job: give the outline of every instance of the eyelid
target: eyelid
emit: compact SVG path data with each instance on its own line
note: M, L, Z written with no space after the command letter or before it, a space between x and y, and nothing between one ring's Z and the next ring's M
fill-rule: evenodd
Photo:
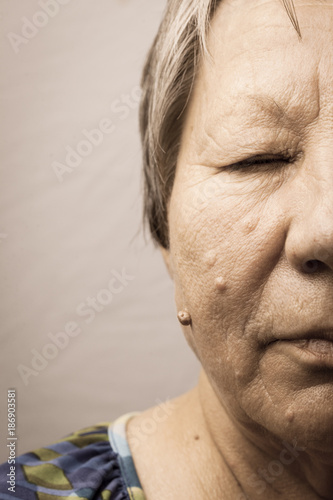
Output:
M235 170L243 168L251 169L253 167L263 165L267 165L277 163L291 163L295 159L287 152L280 152L282 153L269 154L271 153L260 154L254 155L248 158L239 161L229 165L225 168Z
M245 163L254 163L256 162L261 163L277 161L290 161L290 156L285 155L287 154L258 154L260 155L255 155L240 161L236 163L238 164Z

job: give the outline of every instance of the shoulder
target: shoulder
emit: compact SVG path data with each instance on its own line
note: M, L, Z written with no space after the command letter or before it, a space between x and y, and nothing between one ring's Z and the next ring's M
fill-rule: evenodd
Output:
M128 500L129 496L122 476L117 452L111 447L108 434L110 423L104 422L94 426L85 428L75 432L53 444L22 455L15 459L14 469L6 462L0 466L0 491L4 498L16 498L24 500L63 498L71 497L84 499L121 500ZM10 484L6 482L13 478L14 490L9 490ZM8 473L12 474L11 479Z

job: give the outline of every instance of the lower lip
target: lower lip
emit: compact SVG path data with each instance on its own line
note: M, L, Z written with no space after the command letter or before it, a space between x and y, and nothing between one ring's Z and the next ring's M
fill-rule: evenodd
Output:
M317 367L328 368L333 369L333 342L331 341L320 339L313 339L309 340L279 340L269 344L280 351L297 358L297 360Z

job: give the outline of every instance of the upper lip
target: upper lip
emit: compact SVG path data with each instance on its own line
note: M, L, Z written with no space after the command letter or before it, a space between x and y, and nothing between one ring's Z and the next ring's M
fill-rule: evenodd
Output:
M304 340L317 339L332 341L333 343L333 328L329 328L325 329L316 329L304 331L295 332L288 334L278 335L268 342L269 344L273 342L281 340L290 341Z

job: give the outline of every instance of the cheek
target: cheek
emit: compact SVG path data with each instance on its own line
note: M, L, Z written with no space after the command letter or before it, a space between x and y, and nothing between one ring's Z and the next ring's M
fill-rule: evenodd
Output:
M190 345L195 345L195 350L205 370L226 383L241 384L256 376L261 351L258 342L256 331L259 324L252 325L261 297L263 286L281 250L277 242L282 232L276 219L272 222L272 210L266 208L267 202L263 197L214 193L200 200L197 193L190 189L180 191L175 184L170 206L169 219L171 252L173 261L177 309L186 307L192 318L192 326L185 329ZM270 213L265 219L265 212Z
M193 310L189 311L197 321L197 325L208 326L213 333L215 328L223 322L230 322L235 311L239 319L239 311L247 307L247 303L262 281L263 266L257 261L262 260L262 243L266 236L265 224L262 218L263 208L261 204L244 196L235 196L229 195L217 196L212 193L210 197L199 200L198 191L189 190L180 192L175 188L171 201L169 215L170 245L176 284L178 291L177 296L185 303L181 304Z

